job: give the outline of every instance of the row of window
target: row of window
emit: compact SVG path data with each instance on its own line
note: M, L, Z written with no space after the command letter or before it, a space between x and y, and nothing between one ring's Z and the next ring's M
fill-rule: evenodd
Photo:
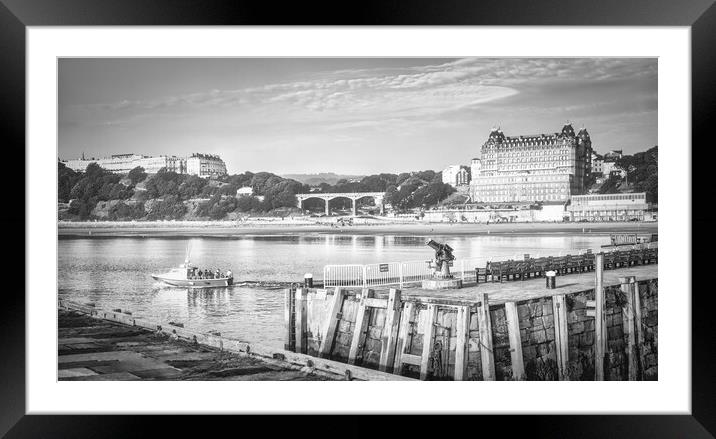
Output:
M560 174L563 178L556 178L554 174L548 174L544 175L533 175L525 176L503 177L487 178L483 177L479 177L473 180L479 185L494 184L523 183L538 183L543 186L555 185L562 185L569 181L569 176L565 174Z
M573 201L578 202L609 201L624 200L645 200L646 196L645 193L630 193L626 194L619 194L597 195L580 196L576 196Z
M483 159L491 159L509 157L530 157L553 156L559 154L564 155L574 152L568 149L561 148L557 149L533 151L517 152L512 151L508 152L489 152L483 151L482 156Z
M533 197L529 197L523 196L519 197L515 196L497 196L477 197L475 198L481 202L504 202L527 201L563 201L568 198L564 195L560 195L548 194L548 195Z

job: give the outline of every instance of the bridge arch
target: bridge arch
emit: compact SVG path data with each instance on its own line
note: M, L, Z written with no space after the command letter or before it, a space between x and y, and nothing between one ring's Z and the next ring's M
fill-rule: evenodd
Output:
M357 200L368 197L374 199L375 204L380 207L380 214L384 215L384 204L385 192L357 192L355 193L318 193L296 194L298 208L303 209L303 201L313 198L323 199L325 202L325 211L326 215L330 215L329 201L338 198L346 198L352 200L352 213L354 217L357 212Z

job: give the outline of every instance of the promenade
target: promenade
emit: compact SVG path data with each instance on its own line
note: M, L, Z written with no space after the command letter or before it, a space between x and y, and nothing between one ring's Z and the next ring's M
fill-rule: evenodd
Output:
M238 225L234 222L202 222L194 224L190 222L175 223L171 222L73 222L63 222L58 224L58 238L149 237L180 238L185 237L229 238L253 235L271 235L320 233L358 235L394 235L398 236L459 235L509 235L513 236L566 235L608 235L612 233L638 233L649 234L658 232L658 223L641 223L635 222L613 223L503 223L489 224L461 223L429 223L425 222L403 223L385 222L379 223L338 226L334 224L300 224L271 222L242 224Z

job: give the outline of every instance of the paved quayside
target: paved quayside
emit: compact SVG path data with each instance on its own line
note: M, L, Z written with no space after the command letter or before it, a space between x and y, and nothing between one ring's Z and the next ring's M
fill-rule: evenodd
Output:
M158 334L143 328L129 326L90 317L77 312L60 309L58 313L58 380L106 381L112 380L330 380L327 374L309 373L285 363L233 353L179 339L174 341L166 334Z

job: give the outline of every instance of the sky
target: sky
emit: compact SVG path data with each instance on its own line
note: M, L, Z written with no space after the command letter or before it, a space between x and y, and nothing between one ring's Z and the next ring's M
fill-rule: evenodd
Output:
M560 132L564 123L571 122L575 129L586 128L598 153L620 148L628 155L657 145L657 58L471 58L455 59L429 58L141 58L104 58L66 59L59 60L58 87L58 153L61 160L126 153L185 156L195 152L218 154L225 160L229 173L269 171L277 174L333 172L343 174L396 173L430 169L438 171L451 164L467 164L477 156L492 127L500 127L507 136Z

